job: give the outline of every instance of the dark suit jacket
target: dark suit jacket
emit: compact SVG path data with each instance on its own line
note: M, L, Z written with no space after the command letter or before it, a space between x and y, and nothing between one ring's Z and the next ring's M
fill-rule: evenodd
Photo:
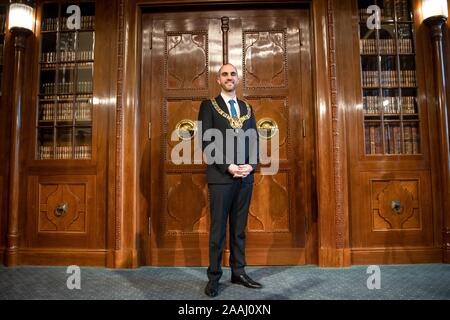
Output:
M259 150L257 134L256 122L253 110L251 110L251 117L243 123L242 131L234 137L235 141L233 150L227 150L227 129L232 130L228 120L218 113L215 109L210 100L205 100L201 103L198 120L202 123L202 138L203 136L202 146L203 152L208 145L216 141L204 141L204 135L207 129L216 129L221 132L223 139L223 148L219 148L220 146L216 144L216 150L221 158L221 163L209 163L206 170L207 182L211 184L223 184L232 183L235 179L228 171L229 164L250 164L255 170L259 160ZM229 114L227 106L220 94L215 99L222 110L227 114ZM239 104L241 117L247 115L247 108L245 103L237 98ZM243 136L248 129L253 129L256 134L256 139L252 140ZM254 179L253 175L254 171L242 180L245 183L253 183ZM240 149L238 140L242 143ZM239 161L239 159L244 159L244 161ZM230 138L230 130L228 133Z

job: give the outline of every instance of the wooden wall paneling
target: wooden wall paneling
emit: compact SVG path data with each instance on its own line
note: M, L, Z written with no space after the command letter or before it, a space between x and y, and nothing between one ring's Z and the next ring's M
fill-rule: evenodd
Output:
M183 17L176 21L170 13L160 13L155 23L159 28L153 29L152 48L155 61L152 65L143 60L143 83L156 79L152 89L157 93L150 96L144 96L151 94L144 84L142 92L143 109L145 104L152 112L141 109L140 119L156 119L157 123L152 125L152 137L153 143L151 160L141 153L140 157L146 162L140 165L141 174L138 179L143 179L139 185L140 189L150 180L148 171L142 170L150 167L149 162L153 163L152 170L152 183L154 183L151 202L153 210L152 219L152 243L158 243L150 252L150 262L160 264L191 263L200 258L206 260L205 242L208 238L203 234L189 238L189 232L174 221L184 221L184 218L171 219L172 216L177 216L176 211L170 209L172 205L176 207L184 202L185 195L180 191L183 185L187 191L205 193L204 174L189 176L191 172L191 167L178 168L168 164L164 155L170 153L171 143L166 150L166 144L168 143L171 130L180 119L196 117L200 100L205 96L213 96L217 94L217 87L214 76L209 76L210 88L208 93L195 89L185 97L187 90L175 87L176 81L169 77L167 82L157 76L171 70L163 70L165 55L161 52L164 42L161 31L163 27L159 19L167 19L166 32L168 37L175 37L182 32L193 32L198 29L197 25L202 21L211 26L203 28L210 30L209 35L211 43L221 38L220 27L215 19L210 22L212 16L207 12L193 13L199 16L195 23L189 24L190 31L182 31L185 26ZM259 179L255 191L255 197L260 199L259 203L252 205L248 238L249 245L248 249L253 254L248 258L254 263L284 263L281 261L297 261L294 263L305 263L304 253L301 249L304 245L303 216L304 208L298 210L289 210L297 200L296 192L289 192L290 199L285 197L287 191L294 190L295 181L289 177L297 175L293 174L286 175L290 171L289 163L284 163L285 167L277 178ZM286 110L287 106L282 96L285 91L283 87L284 83L278 84L281 88L273 88L269 85L261 86L257 78L251 78L248 83L244 74L243 85L244 94L254 106L254 110L257 115L271 115L277 119L281 128L281 136L287 136L282 116L277 109ZM230 15L235 17L230 24L230 47L236 46L241 51L243 51L244 36L265 31L260 29L266 22L256 17L247 19L245 27L240 21L238 13L230 11ZM279 200L279 204L288 211L279 221L272 221L272 216L277 216L277 212L263 212L268 201L258 190L258 183L261 182L260 190L265 192L271 187L274 192L274 197ZM200 229L196 227L195 232L203 232L207 223L207 208L205 204L194 211L188 209L184 210L187 217L191 216L200 217L198 225ZM295 133L301 129L293 116L300 116L300 111L293 108L290 120L290 137L293 150L297 149L297 142L292 142L300 135ZM149 188L146 187L147 196L143 195L140 213L144 218L148 218L149 204ZM310 81L310 63L306 54L301 59L305 64L301 74L305 75L302 81L306 82ZM141 152L148 152L146 132L146 126L141 124L141 138ZM239 51L232 48L230 58L240 70L243 53L235 54ZM171 89L167 89L168 101L163 104L163 111L152 106L160 104L163 96L160 82ZM292 246L292 250L288 251L291 256L284 255L279 251L275 253L279 255L266 255L265 251L270 250L275 251L275 245L284 250ZM294 33L289 35L289 48L297 48L298 36ZM288 23L283 19L273 14L273 29L280 30L275 25ZM151 21L146 17L143 22L145 27L144 34L151 34ZM207 61L215 66L210 68L212 75L223 61L209 60ZM299 67L296 63L297 58L287 57L292 71ZM157 178L162 170L169 170L163 183ZM177 238L184 246L174 253L172 246L176 245ZM221 45L209 46L217 52L221 56ZM296 81L298 72L293 71L289 76L292 81ZM287 148L282 147L282 158L287 156ZM192 244L193 237L198 239L197 249ZM309 24L308 15L303 15L302 20ZM291 106L300 104L292 97ZM256 75L265 79L269 76L265 73ZM290 158L291 166L299 165ZM268 248L266 239L274 244ZM305 157L305 161L311 162L310 155ZM149 51L145 52L149 47L144 47L144 58ZM307 100L304 107L306 112L311 113L307 108ZM294 25L288 30L294 30L299 27ZM291 216L286 219L289 223L282 221L287 215ZM190 223L183 224L189 226L188 231L192 227ZM164 217L168 207L168 218ZM155 75L151 78L147 78L150 73ZM305 26L304 31L308 30L310 26ZM155 236L155 232L160 232L159 236ZM312 97L309 92L304 95ZM225 252L224 259L226 261L227 252ZM145 46L146 38L142 38ZM213 58L216 54L209 53ZM294 84L291 88L299 87ZM295 16L292 21L299 18ZM170 54L168 65L170 67ZM162 160L166 165L161 165ZM201 167L199 172L204 172ZM163 195L158 194L163 190ZM150 105L147 101L153 101ZM282 77L283 82L287 79ZM307 194L300 191L302 195ZM312 153L312 149L307 151ZM307 190L309 187L303 186ZM280 197L275 197L279 193ZM275 90L279 91L278 95ZM274 226L270 225L274 222Z
M345 235L348 231L348 225L342 224L342 220L338 221L339 227L343 231L338 235L336 231L336 207L346 203L341 197L336 203L337 193L336 186L340 186L339 180L334 179L337 163L332 162L334 158L333 141L331 98L331 86L335 84L333 70L328 69L329 62L334 62L328 51L333 48L333 43L327 42L328 32L333 29L328 20L328 12L332 9L325 0L313 1L314 45L316 49L313 68L316 111L317 116L315 127L316 142L318 146L316 162L317 173L318 207L320 214L318 226L320 235L319 264L323 266L337 266L344 265L348 258L345 254ZM119 145L118 166L118 194L123 190L128 190L122 197L116 197L123 204L117 204L123 212L117 211L119 216L127 220L120 220L120 243L134 249L132 241L127 240L136 228L136 218L133 214L137 201L134 191L140 186L136 172L139 165L138 160L133 156L137 153L136 140L136 134L133 130L135 122L136 95L135 88L138 65L135 54L136 36L136 1L130 1L126 3L125 17L126 25L131 27L125 33L125 47L127 51L126 71L124 75L124 80L127 84L126 91L123 96L118 95L124 108L123 113L124 120L122 128L118 127L118 136L124 133L123 140L117 139L126 146L122 151ZM345 211L340 208L338 210L338 218L345 217ZM171 1L167 3L174 5L180 3L177 1ZM208 1L197 1L196 4L204 4ZM122 163L125 154L127 155L126 162ZM330 186L330 181L338 182ZM340 134L339 139L345 137ZM125 128L130 129L125 133ZM342 176L347 175L343 171ZM118 113L119 118L122 113Z
M3 255L6 244L8 205L8 193L9 165L10 143L11 110L10 102L11 96L12 70L14 58L13 52L13 47L11 43L11 35L7 30L5 36L3 58L3 76L0 100L0 160L2 164L0 171L0 211L0 264L4 263ZM4 0L0 3L5 4L9 3L9 1Z
M148 200L143 200L140 209L141 215L139 218L143 221L149 218L146 216L142 217L142 212L145 212L146 208L144 207L148 205ZM158 127L157 123L156 125L152 125L151 130L152 128L152 139L156 138L159 131L157 125ZM148 131L148 127L144 124L140 123L140 129L141 131L146 133ZM137 159L143 159L137 161L143 161L147 156L145 155L145 151L137 157L139 158ZM143 142L143 145L139 148L141 148L141 150L147 150L149 149L145 147L146 142ZM146 175L143 176L141 171L141 173L138 177L138 180L146 177ZM143 184L139 182L137 184L137 188L140 188ZM128 179L128 181L132 182L133 175L135 174L134 172L130 178L132 179ZM141 162L138 166L139 170L143 167ZM153 203L157 200L156 199L152 199L152 203ZM133 45L129 43L129 47L133 47ZM152 183L158 183L158 181L152 181ZM155 101L151 103L160 103L157 101ZM142 200L142 195L139 194L139 196ZM141 120L146 117L145 116L141 117ZM152 149L152 153L157 152ZM152 221L152 226L155 222L156 221ZM144 70L148 70L146 69L145 68L145 64L144 66ZM153 43L155 43L155 39L154 38ZM125 173L125 177L127 175L126 171ZM149 232L146 230L144 230L144 232ZM148 71L144 71L145 74ZM126 100L130 102L130 99ZM158 170L158 167L156 167L156 170ZM148 223L146 223L146 226L148 226ZM141 226L137 227L141 229ZM134 201L134 199L131 200ZM124 195L127 196L129 195Z
M303 151L309 150L312 151L305 160L305 164L303 168L303 174L305 177L305 185L308 186L304 191L303 200L306 204L305 211L305 226L306 239L305 248L306 264L319 264L318 210L317 205L318 198L317 195L317 175L316 156L317 152L316 137L316 126L317 110L314 99L314 73L315 50L314 41L315 37L314 32L314 16L313 5L310 4L309 18L300 20L300 27L301 47L305 48L309 48L309 52L303 52L304 57L300 62L300 69L305 70L310 69L309 79L302 82L302 100L300 104L310 106L309 111L305 111L303 115L304 122L299 128L299 134L305 133L308 138L304 140Z
M342 151L339 147L342 143L343 136L341 131L342 121L341 114L338 108L336 62L336 42L338 31L336 27L336 1L313 1L315 47L315 68L313 68L316 99L315 97L316 111L316 140L317 150L316 157L317 179L318 205L319 218L318 222L319 242L319 265L324 267L329 266L344 266L349 264L349 254L345 247L348 230L345 221L346 212L345 201L342 197L344 190L340 190L346 171L339 166L345 165Z
M150 108L141 108L140 115L139 133L143 135L147 132L146 138L140 139L138 159L139 159L139 168L140 172L139 179L139 197L138 201L139 207L138 217L139 217L140 236L138 240L140 251L139 265L148 265L153 258L153 251L150 249L152 238L154 234L151 229L153 225L157 221L150 221L151 217L151 184L148 177L151 177L151 167L154 162L152 162L150 134L155 138L152 131L153 127L150 123L152 120ZM146 97L151 97L151 86L150 84L152 68L151 58L152 54L153 30L153 19L146 19L142 17L141 27L142 31L140 36L141 40L139 47L142 50L141 61L140 60L142 72L140 81L141 85L140 100L145 102Z
M26 248L58 248L62 249L79 248L102 249L102 226L102 217L96 213L97 205L96 201L98 189L95 176L69 175L60 175L56 176L46 175L38 176L28 176L28 202L27 210L28 214L25 219L25 234ZM66 212L58 212L57 208L65 203Z
M119 32L118 65L119 71L118 75L117 98L116 129L116 148L117 152L116 165L116 222L115 267L136 267L138 263L138 256L136 239L137 229L137 212L138 178L137 171L138 165L137 150L137 143L139 120L136 116L139 101L138 96L139 80L137 70L140 70L140 54L137 48L137 39L140 22L137 18L140 10L135 0L125 1L120 0L119 7Z
M109 69L109 90L104 92L103 108L108 110L107 151L105 159L107 165L105 174L107 183L105 199L107 204L106 219L106 247L108 250L107 267L115 267L116 239L118 227L116 223L117 195L117 161L117 143L118 139L117 124L117 112L119 105L118 93L121 87L123 79L123 62L122 64L123 53L119 54L119 45L123 39L124 22L123 19L123 1L115 0L107 4L102 2L102 9L107 11L110 19L98 27L107 32L109 36L105 37L105 41L109 41L108 49L110 54L109 59L105 61L104 68ZM100 58L104 52L99 52Z
M423 137L428 139L429 166L430 170L432 194L433 200L434 234L434 248L442 248L443 234L442 235L444 211L442 205L441 171L440 166L440 144L437 130L439 121L438 113L436 109L435 84L433 73L435 71L430 72L430 66L433 66L432 47L431 38L429 29L422 21L421 1L415 0L414 3L415 25L417 26L417 57L419 73L423 75L418 77L419 87L422 90L418 97L419 103L422 107L422 112L425 112L427 121L426 123L428 132Z
M348 146L354 143L351 136L347 136L347 128L353 124L347 125L347 120L346 115L354 112L357 105L353 92L354 84L354 78L346 76L351 73L354 62L352 52L353 47L352 44L353 39L352 25L349 21L354 21L352 14L352 3L349 1L330 1L328 5L330 10L332 10L334 18L335 63L336 65L335 70L336 76L335 91L331 94L332 104L333 134L333 148L335 154L333 158L334 166L334 183L336 187L336 221L337 235L336 239L338 248L341 249L343 256L343 265L350 265L349 212L349 200L348 195L349 191L348 158ZM330 42L333 38L330 34ZM331 68L332 62L329 63Z
M105 217L101 224L105 227L103 242L97 249L107 249L107 257L106 266L110 267L114 267L115 221L115 197L110 197L115 191L115 159L114 155L116 139L115 133L117 76L118 72L117 64L118 16L118 1L96 1L96 28L95 51L94 89L95 93L94 115L98 120L94 129L94 136L97 140L97 181L102 192L98 199L98 211L102 210L101 215Z
M68 260L76 264L78 259L85 265L104 265L112 266L112 239L108 231L114 228L112 224L113 219L107 218L108 199L107 194L114 185L107 182L108 175L112 175L107 160L111 140L114 140L113 126L104 119L111 119L115 105L115 58L114 51L115 41L111 41L111 37L115 37L115 28L111 28L111 19L116 18L116 6L102 2L96 2L96 19L94 77L94 92L93 101L94 105L93 130L93 154L91 160L35 160L36 124L37 91L39 82L38 73L40 38L40 25L37 23L36 36L29 40L29 52L26 62L26 70L34 70L31 74L31 80L26 82L25 87L27 100L25 104L30 110L27 117L23 117L24 129L22 134L23 148L21 155L23 178L21 182L21 213L21 263L65 264ZM73 179L89 179L89 193L95 197L90 200L89 213L85 220L86 236L74 237L68 233L56 233L51 237L45 237L37 236L35 230L39 210L37 210L40 188L36 186L40 181L44 181L48 184L55 184L60 186L60 190L64 189L64 185L73 183ZM37 7L38 22L42 15L40 2ZM35 256L40 252L44 255L42 260ZM73 193L69 187L65 194ZM82 187L76 186L77 191Z
M350 171L351 235L352 257L353 263L379 263L434 262L439 261L439 249L441 241L440 231L441 217L439 191L439 156L436 152L439 146L435 132L429 128L436 128L436 115L430 106L434 106L433 95L433 80L425 66L432 65L428 53L431 49L428 44L429 38L426 28L421 24L420 9L420 1L413 1L413 7L415 16L414 27L416 34L416 55L417 78L419 90L418 101L420 107L422 155L412 156L380 156L372 157L364 155L364 138L362 134L362 125L363 119L360 75L359 48L359 37L354 37L353 48L354 61L353 66L354 95L357 99L355 104L362 106L347 114L348 122L357 124L348 128L348 142ZM409 230L390 232L384 232L376 231L378 220L367 221L369 216L373 216L373 207L378 205L373 193L377 190L376 184L381 182L374 182L373 177L386 179L386 188L391 187L393 194L405 183L410 188L409 182L415 181L416 187L420 186L421 198L419 210L422 212L420 230L415 235ZM353 1L353 26L355 35L359 34L358 27L359 15L357 9L357 1ZM404 242L398 244L396 232L402 235ZM372 242L375 236L379 238L377 243ZM356 137L358 144L352 143ZM377 191L377 197L382 194Z
M447 107L449 107L450 99L450 20L447 20L447 24L443 25L444 31L444 49L445 65L446 73ZM447 213L446 221L442 232L443 236L444 260L446 263L450 263L450 214ZM448 10L450 13L450 2L448 2ZM450 118L449 121L450 124Z

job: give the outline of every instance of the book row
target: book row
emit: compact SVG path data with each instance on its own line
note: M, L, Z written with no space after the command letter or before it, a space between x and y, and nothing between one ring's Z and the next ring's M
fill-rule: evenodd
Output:
M400 126L385 125L384 130L385 148L383 153L383 145L382 126L368 125L365 128L365 134L366 154L420 154L419 133L417 126L403 126L403 135ZM403 143L405 147L401 147Z
M368 96L363 97L363 102L364 110L365 114L381 114L383 109L385 114L400 114L400 111L403 110L403 114L413 114L417 113L415 105L415 97L408 97L410 96L402 97L388 97ZM398 102L400 98L400 105Z
M74 92L75 86L75 84L77 88L77 92L82 93L88 93L92 92L93 88L92 86L92 82L88 81L82 81L77 83L71 82L65 82L56 84L54 83L44 83L43 86L43 94L48 95L56 94L56 89L58 89L57 93L62 94L70 94Z
M392 20L396 15L398 20L406 21L410 20L410 10L408 4L408 0L385 0L384 3L383 8L381 8L381 16L382 20ZM367 8L359 9L360 21L365 21L372 15L369 13L367 13Z
M82 121L91 121L92 117L91 112L91 105L87 103L80 103L76 109L73 115L73 103L59 103L57 107L56 120L67 121L71 121L75 116L75 120ZM49 104L41 104L41 121L54 121L54 103Z
M397 71L381 71L381 87L399 87L398 79L398 75ZM380 87L379 71L362 71L363 80L363 87ZM400 72L400 79L401 83L400 86L405 87L416 87L416 72L413 70L405 70Z
M56 31L58 30L58 26L59 18L47 18L43 20L41 28L41 31ZM80 29L82 30L91 29L95 29L95 17L93 16L84 16L82 17L81 18L80 25ZM65 31L69 30L73 30L72 26L68 26L67 23L67 17L63 17L61 20L60 30L64 30Z
M81 146L74 146L74 154L72 154L72 146L57 146L55 149L55 156L53 153L53 146L40 146L39 153L39 157L41 160L56 159L72 159L73 156L76 159L90 159L92 155L92 147L89 145L85 145Z
M393 39L381 39L377 41L376 39L360 39L360 54L383 54L396 55L396 45L398 45L399 54L413 54L413 45L411 39L398 39L397 41ZM376 47L378 42L378 48Z
M88 60L93 60L94 58L94 52L92 51L60 51L60 57L59 62L69 62L83 60L81 61ZM57 59L57 53L55 52L44 52L42 53L41 62L44 63L53 63L58 62Z

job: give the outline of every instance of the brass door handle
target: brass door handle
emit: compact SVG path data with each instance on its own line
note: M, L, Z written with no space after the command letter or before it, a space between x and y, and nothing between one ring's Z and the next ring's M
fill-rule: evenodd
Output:
M197 131L197 127L195 122L189 119L183 119L176 125L176 129L177 135L181 140L190 140L196 135Z
M257 124L258 134L259 132L260 137L264 138L265 139L270 139L276 135L279 129L277 124L276 121L270 118L264 118L260 120L259 120Z

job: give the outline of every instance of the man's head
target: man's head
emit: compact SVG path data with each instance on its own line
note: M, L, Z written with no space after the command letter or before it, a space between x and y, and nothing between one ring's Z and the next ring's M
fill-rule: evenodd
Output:
M237 70L235 66L231 64L224 64L219 70L218 75L217 82L221 87L224 92L229 93L233 93L236 89L237 86L239 82L238 74Z

